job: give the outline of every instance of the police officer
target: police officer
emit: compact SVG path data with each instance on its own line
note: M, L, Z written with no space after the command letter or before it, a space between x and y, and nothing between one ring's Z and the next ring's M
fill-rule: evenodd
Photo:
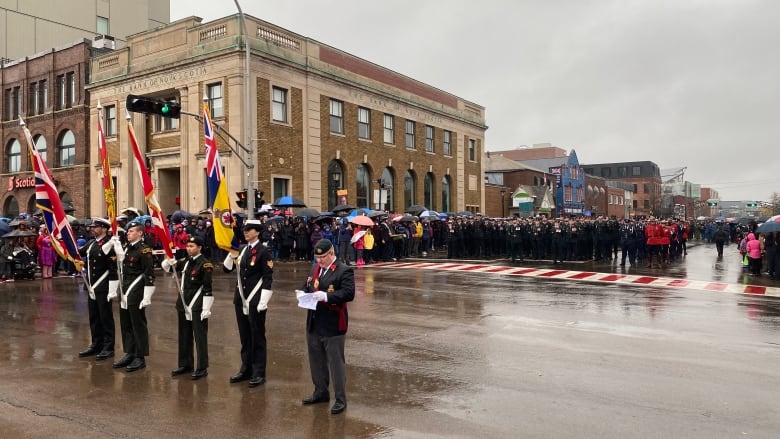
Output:
M621 251L621 261L620 266L625 266L627 256L628 257L630 265L636 265L637 247L637 241L638 237L636 227L632 220L626 218L621 226L619 231Z
M115 325L109 291L115 298L118 285L117 268L113 243L107 233L111 223L103 218L94 217L89 227L94 238L79 249L79 253L85 261L85 279L89 297L88 302L88 311L92 342L87 349L79 353L79 358L97 354L96 360L101 361L114 356L115 338ZM121 245L117 245L121 252Z
M154 279L152 250L143 240L145 229L144 225L137 222L132 222L127 225L126 233L128 242L124 254L121 279L122 291L120 302L120 325L125 356L112 364L115 369L125 367L129 373L146 367L144 356L149 356L149 342L147 322L145 308L150 305L154 290ZM120 252L115 245L115 252Z
M247 220L243 228L246 244L240 248L238 255L230 253L223 262L224 270L230 272L237 269L237 283L234 296L234 304L241 345L241 367L238 373L230 378L231 383L249 380L249 388L265 384L267 355L265 329L265 323L268 304L272 296L273 264L271 252L259 242L259 237L263 230L263 224L258 220Z
M207 345L208 323L214 299L212 292L212 279L213 263L201 253L205 243L203 238L199 236L190 236L186 245L187 257L178 261L174 259L164 259L161 264L164 271L169 271L174 268L181 273L179 293L176 304L178 320L178 367L170 372L172 376L193 372L193 339L197 352L197 366L191 376L193 380L197 380L208 375L208 349Z

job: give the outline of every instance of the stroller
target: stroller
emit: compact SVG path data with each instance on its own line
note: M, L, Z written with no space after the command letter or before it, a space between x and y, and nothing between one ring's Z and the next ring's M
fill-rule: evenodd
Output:
M16 247L13 252L13 256L12 275L14 279L22 279L27 278L33 280L35 277L38 266L35 260L34 254L28 249L24 247Z

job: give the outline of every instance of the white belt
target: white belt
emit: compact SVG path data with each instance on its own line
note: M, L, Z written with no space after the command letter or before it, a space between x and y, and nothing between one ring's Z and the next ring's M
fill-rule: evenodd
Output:
M105 271L101 277L95 282L91 285L88 283L86 283L88 289L89 295L89 296L92 300L96 300L95 291L96 287L108 277L108 271Z
M127 298L128 296L130 291L141 281L142 281L144 275L142 274L141 274L133 281L127 289L122 292L120 305L122 309L127 309Z
M192 300L188 305L185 303L183 295L181 294L182 304L184 308L185 316L186 320L191 321L192 319L192 307L199 297L201 295L203 287L201 286L196 292Z

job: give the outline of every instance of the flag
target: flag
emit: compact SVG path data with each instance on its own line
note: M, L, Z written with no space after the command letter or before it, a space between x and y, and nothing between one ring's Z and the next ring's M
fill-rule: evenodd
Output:
M204 139L206 158L206 166L208 206L213 206L219 189L220 184L223 178L220 160L213 129L209 114L210 112L207 104L204 104Z
M98 100L98 142L99 156L102 167L103 182L104 196L106 204L106 208L108 219L111 224L112 235L117 236L117 228L115 204L115 192L111 176L110 163L108 155L103 127L103 120L102 107Z
M225 251L235 251L238 247L233 247L232 243L234 239L234 228L235 223L227 190L226 178L222 173L220 158L214 137L213 127L209 115L208 105L204 105L204 141L206 152L206 170L209 206L212 210L214 219L212 225L217 246Z
M73 263L77 271L82 271L83 263L79 254L76 240L63 208L61 200L53 178L43 158L34 146L31 134L20 116L20 124L27 142L30 158L33 165L35 178L36 206L41 209L47 229L52 238L52 245L55 251L60 257Z
M129 138L136 164L136 170L142 182L146 203L150 213L153 230L163 244L163 249L168 259L173 258L173 245L163 213L156 198L155 190L145 164L145 160L140 151L130 118L129 113L127 113Z

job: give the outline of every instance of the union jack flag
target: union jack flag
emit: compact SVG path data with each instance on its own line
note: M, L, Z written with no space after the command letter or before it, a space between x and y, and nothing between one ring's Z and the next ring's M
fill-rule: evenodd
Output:
M206 168L208 196L208 206L213 207L214 201L217 195L220 183L223 178L222 169L217 147L212 123L209 116L210 112L208 106L204 104L204 139L206 158Z
M166 257L170 259L174 257L173 252L173 245L166 222L165 217L157 200L154 187L146 167L144 158L140 151L130 118L129 112L127 113L129 138L136 164L136 169L142 182L145 196L145 200L150 214L154 232L163 244L163 250L165 251Z
M34 146L31 134L20 116L20 124L27 142L31 161L33 165L35 178L36 206L41 209L47 229L52 237L52 245L58 255L74 264L77 271L82 271L83 263L79 254L76 240L69 222L63 208L61 199L53 178L43 158Z

